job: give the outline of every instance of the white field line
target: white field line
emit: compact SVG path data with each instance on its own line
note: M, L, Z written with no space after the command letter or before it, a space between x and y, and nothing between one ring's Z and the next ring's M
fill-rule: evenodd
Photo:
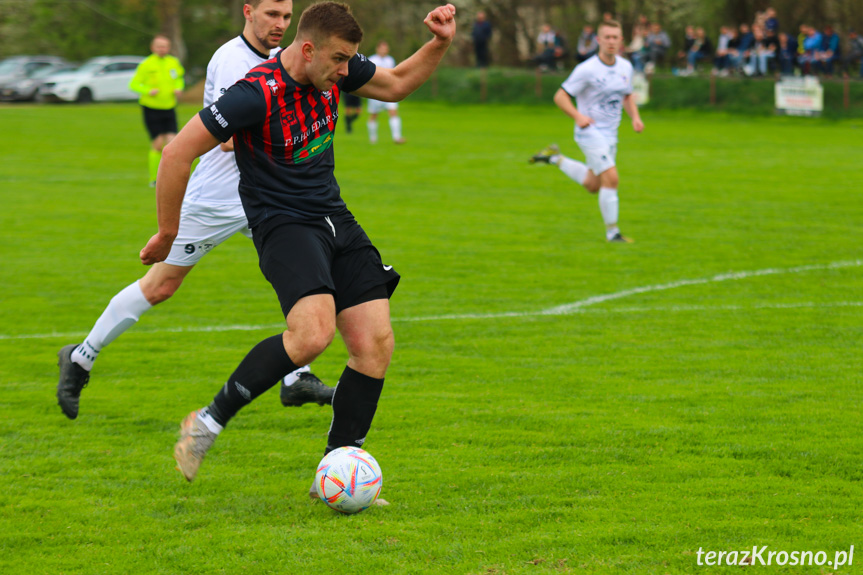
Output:
M94 174L88 173L83 174L79 177L71 176L39 176L39 183L67 183L100 181L135 180L141 179L140 175L124 173L122 174ZM13 176L4 176L0 175L0 182L5 183L32 183L33 177Z
M674 282L644 286L604 295L594 296L571 303L537 311L457 314L453 314L392 318L392 323L401 323L458 320L515 318L568 315L579 313L630 313L677 312L715 310L733 311L737 310L863 307L863 302L848 301L844 302L800 302L796 303L714 306L674 306L634 307L610 309L586 309L594 305L645 293L669 290L687 286L722 282L769 275L792 274L863 266L863 259L832 263L725 273L705 278L679 280ZM281 324L203 326L164 328L152 330L142 329L141 333L196 333L263 330L281 328ZM67 332L63 333L24 334L0 334L0 341L51 338L84 338L88 332Z

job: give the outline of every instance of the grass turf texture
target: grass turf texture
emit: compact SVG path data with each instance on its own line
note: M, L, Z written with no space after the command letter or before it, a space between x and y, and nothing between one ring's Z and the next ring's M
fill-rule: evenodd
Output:
M528 166L527 157L553 140L577 158L569 121L554 108L480 107L406 103L401 107L408 145L391 146L383 119L381 144L367 145L363 118L356 133L337 135L337 174L346 200L384 255L404 276L392 304L397 348L367 447L383 466L386 507L345 518L305 498L325 441L332 411L327 407L281 408L275 388L240 413L213 447L195 483L188 485L174 469L171 451L182 416L207 403L252 345L282 329L278 303L258 269L252 242L237 236L205 258L180 291L102 353L74 423L64 418L55 402L57 348L81 340L113 295L145 272L136 255L156 228L153 193L146 185L146 139L136 105L1 107L2 272L0 317L0 573L311 573L349 569L372 573L699 573L696 551L749 549L835 551L863 544L859 506L863 493L860 369L861 307L859 161L861 122L645 112L646 132L636 136L624 121L619 149L622 228L637 244L606 244L596 200L549 166ZM332 385L346 362L339 340L314 364L314 371ZM770 573L821 573L821 567L774 567ZM573 302L568 314L545 313Z

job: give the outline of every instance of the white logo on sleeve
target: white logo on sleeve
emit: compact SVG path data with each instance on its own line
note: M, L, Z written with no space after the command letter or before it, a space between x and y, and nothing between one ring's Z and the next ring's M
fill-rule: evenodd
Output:
M215 104L213 104L210 109L215 119L219 124L222 128L226 128L228 126L228 122L222 115L219 111Z

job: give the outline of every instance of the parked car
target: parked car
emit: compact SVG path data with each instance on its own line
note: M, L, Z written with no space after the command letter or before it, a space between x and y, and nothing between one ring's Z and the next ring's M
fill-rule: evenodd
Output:
M111 56L94 58L87 61L74 71L61 73L47 77L39 89L39 97L45 100L86 102L112 100L135 100L140 96L127 88L138 65L145 58L138 56Z
M47 77L53 74L75 70L78 66L78 64L63 62L54 64L38 69L27 77L14 81L10 82L4 86L0 87L0 101L31 101L36 99L37 93L40 86Z
M61 58L52 56L14 56L0 61L0 89L11 83L28 77L39 70L65 61Z

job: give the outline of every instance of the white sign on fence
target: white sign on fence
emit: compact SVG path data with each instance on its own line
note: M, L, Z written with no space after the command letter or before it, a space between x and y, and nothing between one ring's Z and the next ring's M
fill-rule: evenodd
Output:
M642 73L634 73L632 80L633 92L637 106L643 106L649 102L649 82L646 76Z
M818 116L823 110L823 88L816 77L809 76L802 78L784 78L775 84L775 104L777 111L790 115Z

